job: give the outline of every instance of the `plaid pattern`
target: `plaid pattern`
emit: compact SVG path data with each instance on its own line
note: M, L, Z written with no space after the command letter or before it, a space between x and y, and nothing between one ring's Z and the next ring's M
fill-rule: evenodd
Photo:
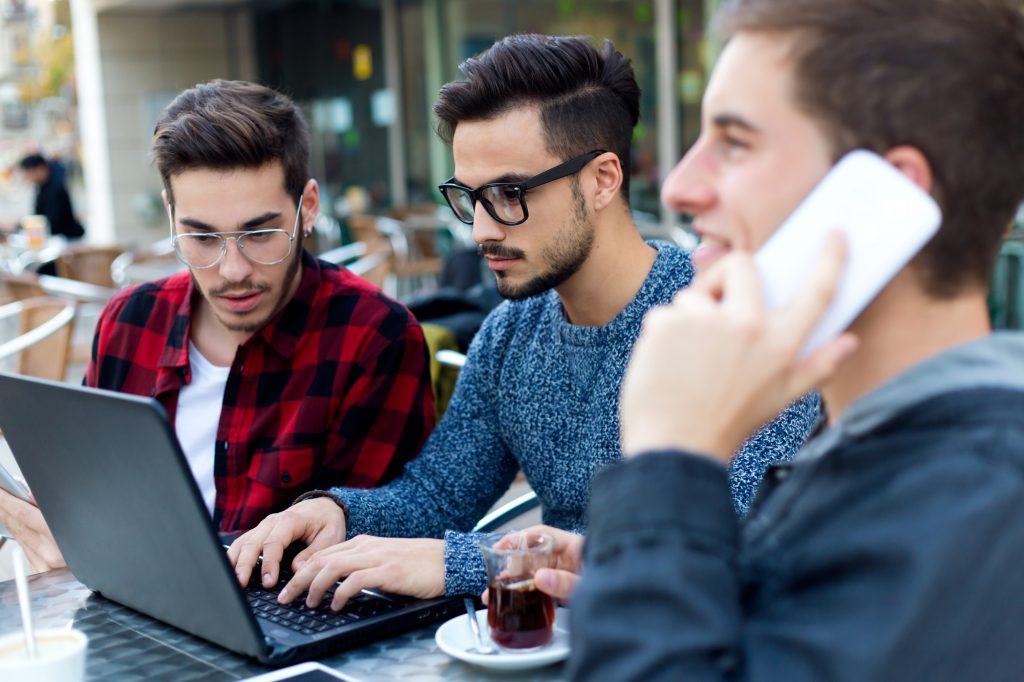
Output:
M216 500L213 519L222 531L252 528L269 513L284 509L303 491L339 486L369 488L393 480L419 451L435 422L427 349L420 326L406 308L383 295L363 279L304 253L302 279L292 300L259 332L238 348L226 387L216 440L215 467ZM124 290L108 303L98 323L85 385L155 398L165 407L173 423L179 391L190 379L188 344L192 297L197 295L188 272Z

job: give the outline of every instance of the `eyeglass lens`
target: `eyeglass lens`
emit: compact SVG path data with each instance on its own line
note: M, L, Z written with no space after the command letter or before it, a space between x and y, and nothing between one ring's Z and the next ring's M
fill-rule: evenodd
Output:
M231 238L237 239L237 246L250 260L263 264L275 264L287 258L291 249L291 239L289 233L279 229L249 231ZM178 235L175 244L181 259L191 266L199 268L210 267L219 260L226 246L224 235L195 233Z
M510 187L497 185L480 187L477 191L478 198L483 202L488 213L497 220L511 223L520 222L525 218L519 190ZM475 207L473 198L469 191L449 186L446 190L454 211L461 220L471 223L473 220Z

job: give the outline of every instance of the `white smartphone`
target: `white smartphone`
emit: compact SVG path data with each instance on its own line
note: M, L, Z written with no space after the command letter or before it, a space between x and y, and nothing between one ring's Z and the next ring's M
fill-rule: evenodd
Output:
M316 662L308 662L291 666L286 668L243 680L242 682L335 682L340 679L349 682L360 682L356 678L350 677Z
M930 240L941 224L941 211L933 199L879 155L863 150L856 150L844 156L817 185L753 257L761 278L765 305L769 309L779 308L791 301L818 266L827 236L832 229L842 229L847 239L847 261L836 296L801 349L802 358L846 329L887 284Z

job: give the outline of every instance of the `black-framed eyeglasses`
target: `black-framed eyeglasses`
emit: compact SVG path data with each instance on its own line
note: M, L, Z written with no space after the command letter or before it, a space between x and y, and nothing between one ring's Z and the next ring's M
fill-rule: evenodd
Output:
M176 234L173 217L173 207L168 203L168 214L173 248L179 260L186 265L195 269L205 269L215 266L222 258L226 252L228 239L234 239L239 250L246 258L257 264L272 265L282 262L291 255L301 215L302 195L300 195L292 232L290 236L287 231L279 228L223 232L200 232Z
M473 224L476 201L480 202L491 217L498 222L507 226L515 226L523 223L530 217L524 194L529 190L579 172L589 162L606 151L594 150L566 161L522 182L496 182L486 184L474 189L456 183L454 176L438 187L456 217L465 224Z

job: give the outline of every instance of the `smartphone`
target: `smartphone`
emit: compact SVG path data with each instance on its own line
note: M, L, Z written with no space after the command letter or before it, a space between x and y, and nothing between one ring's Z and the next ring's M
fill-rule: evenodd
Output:
M932 198L878 154L856 149L841 158L753 257L761 279L765 305L769 310L782 307L792 300L818 266L827 236L833 228L843 230L847 241L847 261L835 297L799 352L804 357L845 330L888 283L926 244L938 230L942 218L940 208Z
M350 677L316 662L306 662L259 676L245 679L241 682L335 682L340 679L349 682L360 682L356 678Z

